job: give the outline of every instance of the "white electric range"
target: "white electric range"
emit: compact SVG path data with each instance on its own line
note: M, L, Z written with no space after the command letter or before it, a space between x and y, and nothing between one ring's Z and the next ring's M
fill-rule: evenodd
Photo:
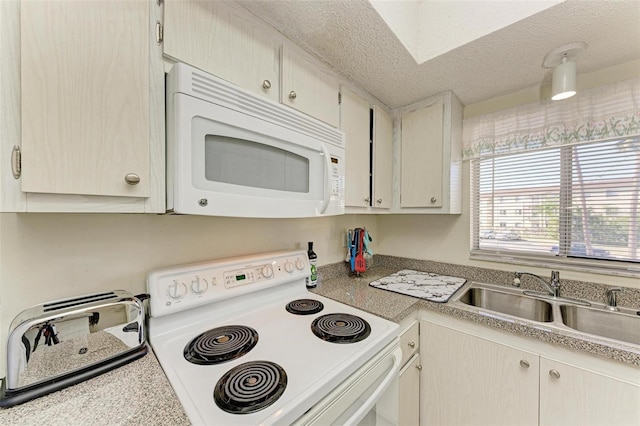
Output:
M151 272L146 279L150 297L149 342L192 424L237 425L359 423L363 421L374 424L384 417L384 423L394 424L397 395L397 376L401 355L397 340L397 324L327 298L308 292L305 285L310 269L305 251L292 251L261 254L166 268Z

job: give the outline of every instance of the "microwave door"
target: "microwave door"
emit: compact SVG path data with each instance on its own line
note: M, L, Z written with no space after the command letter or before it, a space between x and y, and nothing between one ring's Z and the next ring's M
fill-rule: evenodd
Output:
M225 209L232 212L227 214L261 217L304 217L324 215L331 201L332 156L326 146L313 138L298 134L290 130L278 128L276 132L271 129L263 129L258 125L251 127L249 122L243 123L243 128L196 116L193 121L192 156L193 185L218 203L216 208L226 215ZM243 213L238 213L238 209L245 209Z

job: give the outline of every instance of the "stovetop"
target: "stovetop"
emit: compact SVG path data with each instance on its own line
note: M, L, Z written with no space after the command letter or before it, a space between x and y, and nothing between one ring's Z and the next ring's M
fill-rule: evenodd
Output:
M198 303L192 301L189 308L170 313L163 308L156 317L152 306L149 327L149 340L167 376L191 421L195 424L289 424L299 417L395 338L398 325L373 315L324 297L309 293L304 284L309 268L287 272L286 262L301 260L307 267L306 252L294 252L263 255L241 261L249 268L256 271L270 264L274 272L273 279L256 278L256 284L244 286L241 296L228 297L227 293L237 288L233 284L209 299L200 296ZM236 367L249 362L265 362L278 364L286 374L286 386L280 396L271 405L249 414L230 413L220 408L214 401L215 388L225 374ZM222 363L213 365L202 365L189 362L184 355L184 349L197 335L222 326L242 326L256 330L258 337L255 346L246 354ZM361 319L370 329L367 336L354 343L331 342L321 339L312 332L312 323L329 314L346 314ZM309 299L322 303L322 311L306 315L296 315L286 310L287 304L300 299ZM151 298L163 299L174 290L175 279L156 281L151 274L148 282ZM231 260L216 261L213 269L232 270L243 276L244 266L240 267ZM200 263L199 278L209 276L209 281L216 275L224 278L224 272L204 272ZM180 273L184 278L186 269L181 266Z

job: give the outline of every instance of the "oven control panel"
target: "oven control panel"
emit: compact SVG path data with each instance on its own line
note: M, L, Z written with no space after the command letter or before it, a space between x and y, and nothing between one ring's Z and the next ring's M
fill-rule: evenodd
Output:
M150 296L150 316L156 317L198 306L213 303L266 288L298 281L300 285L304 285L306 279L310 274L310 267L306 252L301 250L289 252L279 252L225 259L160 269L149 273L147 277L147 289Z

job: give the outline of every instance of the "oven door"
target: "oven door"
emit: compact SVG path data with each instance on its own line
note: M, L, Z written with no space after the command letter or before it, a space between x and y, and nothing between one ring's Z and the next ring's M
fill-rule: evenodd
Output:
M398 425L398 375L403 354L397 340L379 353L293 424L300 425Z
M169 154L168 176L173 178L171 199L174 213L245 217L307 217L344 213L343 191L338 185L344 181L344 149L268 121L186 95L177 93L174 100L173 135L167 135L173 149Z

